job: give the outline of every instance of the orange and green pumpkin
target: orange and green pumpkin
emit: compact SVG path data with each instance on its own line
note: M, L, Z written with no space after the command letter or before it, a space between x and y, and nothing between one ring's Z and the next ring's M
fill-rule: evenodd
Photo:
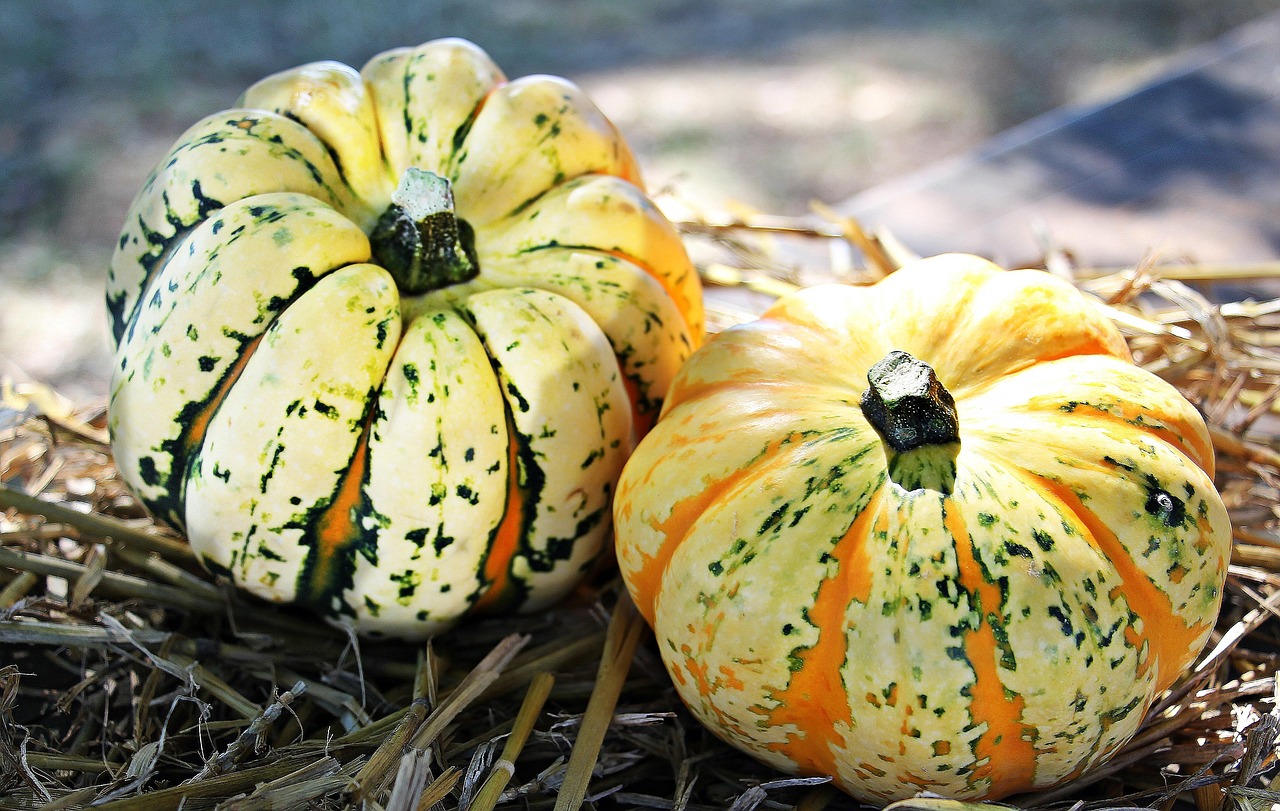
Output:
M1183 674L1210 635L1220 603L1231 543L1228 517L1214 486L1212 445L1201 416L1173 387L1133 364L1121 336L1102 312L1069 284L1040 271L1004 271L976 257L949 255L913 263L867 289L831 284L783 297L758 320L719 333L688 361L669 390L662 418L626 464L615 504L618 557L629 592L654 629L665 665L692 713L726 741L784 771L830 775L853 796L876 804L926 791L962 799L993 798L1061 783L1101 762L1132 736L1154 697Z
M646 197L624 139L577 87L562 79L538 75L509 81L481 50L462 40L440 40L375 56L360 72L336 63L312 64L266 78L248 89L237 108L210 115L182 136L134 199L111 265L106 297L116 346L110 405L112 445L121 474L154 513L185 532L205 565L265 598L307 604L366 630L418 638L438 631L473 609L538 608L569 591L607 543L614 483L635 440L654 421L672 376L703 336L700 286L677 233Z

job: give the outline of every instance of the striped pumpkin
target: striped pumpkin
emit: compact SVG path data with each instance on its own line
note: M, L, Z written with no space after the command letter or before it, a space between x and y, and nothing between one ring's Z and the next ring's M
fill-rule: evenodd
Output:
M337 63L317 63L266 78L247 90L238 107L206 117L182 136L133 201L111 265L106 299L116 346L110 405L111 442L121 474L154 513L185 532L206 566L267 599L310 605L367 632L422 638L475 609L537 609L570 590L607 542L613 486L636 438L652 424L676 369L700 341L703 327L699 282L675 231L645 196L633 158L619 134L575 85L551 76L507 80L481 50L458 39L379 54L359 72Z
M653 627L667 668L691 712L724 740L784 771L831 776L852 795L874 805L926 791L961 799L996 798L1069 780L1103 760L1131 737L1154 697L1183 673L1210 635L1220 603L1232 535L1223 503L1214 489L1212 445L1201 416L1171 386L1132 364L1124 340L1104 315L1070 285L1040 271L1002 271L976 257L948 255L911 264L870 288L831 286L808 289L778 301L760 320L719 333L692 357L672 385L661 420L628 460L615 504L618 557L630 594Z

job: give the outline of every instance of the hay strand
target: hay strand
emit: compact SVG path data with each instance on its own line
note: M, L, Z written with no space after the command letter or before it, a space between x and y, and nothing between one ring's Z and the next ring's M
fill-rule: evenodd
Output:
M578 735L565 770L564 782L556 802L555 811L576 811L586 798L594 767L598 759L599 752L632 661L636 646L645 627L642 618L625 592L618 599L607 631L597 679L578 731Z

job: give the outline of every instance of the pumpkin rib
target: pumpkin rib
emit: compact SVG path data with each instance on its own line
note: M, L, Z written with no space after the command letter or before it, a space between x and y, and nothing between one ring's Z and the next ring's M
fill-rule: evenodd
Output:
M277 113L263 110L233 109L205 117L181 136L152 178L131 204L123 231L108 270L107 297L113 319L117 312L128 315L112 322L112 335L119 336L153 284L161 256L172 255L172 246L186 245L179 232L209 220L217 211L237 201L263 194L286 192L301 194L328 206L360 225L368 218L368 212L332 184L340 178L324 144L302 124ZM222 173L219 159L234 149L247 170L239 173Z
M616 131L576 84L551 76L525 76L494 87L468 133L454 180L455 193L470 223L478 230L518 214L549 189L574 179L597 173L616 176L638 186L639 176L634 159ZM546 144L562 140L566 142L560 149L548 150ZM495 141L501 137L507 142L497 149Z
M376 533L362 526L362 519L372 512L364 491L368 483L370 430L376 409L372 390L367 400L369 405L362 418L363 426L348 463L342 471L333 492L324 508L309 516L308 527L303 528L304 536L312 539L309 551L298 575L297 600L302 604L330 612L337 603L345 603L343 592L349 589L354 567L353 557L357 552L376 550Z
M332 503L364 429L378 381L382 380L400 334L399 309L389 275L374 265L356 265L327 275L274 322L212 419L188 481L186 524L193 549L209 566L226 569L263 597L295 599L299 583L298 570L311 553L315 536L306 534ZM308 326L320 313L330 319L330 329L313 339ZM316 363L320 359L341 361L328 365Z
M521 209L520 216L511 216L486 226L484 240L487 252L516 259L551 248L578 249L617 257L632 264L660 283L678 306L691 333L702 336L705 326L698 279L694 268L679 258L687 254L679 233L632 181L614 175L591 171L549 187ZM609 240L601 239L601 228L609 232Z
M311 63L273 74L257 81L243 93L237 106L255 109L266 109L294 120L306 127L325 147L340 178L355 199L372 208L371 201L385 197L394 180L386 174L373 101L361 75L350 66L331 60Z
M509 81L498 67L475 44L456 38L445 38L418 46L392 49L370 59L360 71L373 103L384 163L395 176L411 166L441 169L451 181L456 182L459 153L480 111L495 89ZM468 97L475 99L464 116L456 116L451 104ZM441 144L447 145L448 155L433 150ZM435 133L437 128L447 128L447 132Z
M600 248L584 244L548 244L524 249L523 253L531 253L544 250L556 250L579 251L622 260L640 269L651 279L658 283L673 302L687 302L688 300L671 278L657 272L652 264L630 253L615 249ZM697 325L692 315L680 307L681 315L690 334L698 334Z
M984 413L1002 411L1028 415L1032 420L1083 421L1101 431L1117 429L1121 434L1133 434L1160 441L1193 462L1212 479L1215 469L1212 442L1197 411L1169 385L1122 360L1113 358L1066 356L993 380L980 391L970 390L967 397L970 413L981 420ZM1105 387L1114 390L1122 386L1127 399L1111 395L1109 399L1099 389ZM978 428L996 435L1004 431L997 423L993 428Z
M165 496L147 501L149 508L173 521L180 530L185 528L185 492L192 465L203 444L209 425L219 408L241 376L250 358L263 338L259 335L246 344L236 360L215 385L211 396L189 413L185 410L179 417L178 423L181 427L173 446L170 479Z
M556 600L571 587L578 568L595 559L604 543L613 485L630 450L632 424L629 403L613 351L599 326L579 307L567 298L533 288L508 288L476 293L462 305L488 353L511 419L511 436L515 437L522 520L514 553L509 560L506 592L516 589L522 609L536 608L540 601ZM551 386L565 390L550 400L544 390ZM497 607L515 604L503 598Z
M246 358L257 349L259 340L282 313L310 291L319 278L367 259L368 240L339 213L308 196L288 192L252 196L220 209L187 236L186 248L170 257L151 282L152 290L140 301L116 351L113 371L111 424L117 447L116 460L126 478L136 475L142 480L141 499L155 512L182 528L184 491L191 460L199 449L209 420L240 375ZM209 325L195 318L196 301L211 299L218 319ZM297 234L298 240L277 241L273 236L283 228ZM327 235L331 240L325 246L300 238L304 236ZM172 384L169 379L176 369L187 373ZM148 415L149 419L133 419L134 413Z
M527 544L525 537L531 521L526 504L537 497L537 493L524 494L520 484L520 469L531 457L527 450L528 440L516 430L509 402L506 407L506 420L508 428L508 471L507 496L502 519L494 529L489 539L486 553L481 564L481 589L473 604L473 609L480 612L499 610L521 602L524 596L519 592L520 582L514 578L511 568L515 558Z
M1006 796L1023 786L1032 784L1038 754L1030 738L1035 731L1023 722L1025 698L1007 691L999 674L1000 654L997 643L994 619L1005 601L1000 588L988 578L974 542L959 509L948 509L945 501L942 510L944 526L950 535L955 549L960 584L981 607L977 628L970 628L964 639L964 653L975 674L968 705L974 727L985 726L985 730L972 744L976 766L965 778L970 789L976 788L980 781L990 781L983 793L988 796Z
M445 629L469 608L482 584L480 573L485 541L500 522L505 510L509 437L504 416L505 406L486 350L471 326L455 309L427 312L409 321L379 390L370 444L370 468L366 493L378 525L377 564L359 556L348 603L357 609L357 622L366 630L392 632L409 624L428 636ZM376 615L359 607L362 597L379 605ZM470 407L464 411L455 407L457 398L465 399Z
M835 560L832 575L821 582L807 619L819 628L816 645L792 651L793 672L785 687L770 693L767 699L774 704L764 717L770 726L794 726L796 731L787 733L786 744L769 744L768 749L786 756L803 773L822 775L838 774L836 748L848 744L839 727L856 734L853 709L841 673L850 655L844 623L850 603L855 600L865 603L870 599L872 562L866 556L871 526L879 521L885 508L887 484L881 483L828 554Z
M896 272L868 291L879 300L877 326L888 348L904 350L929 363L956 399L968 398L994 380L1065 356L1094 355L1130 359L1124 339L1108 319L1070 284L1039 270L1004 270L983 259L952 253L924 259ZM930 283L920 283L922 276L934 276ZM935 274L933 267L947 269Z
M1215 461L1211 441L1197 432L1191 431L1180 432L1163 425L1154 425L1148 422L1139 426L1145 438L1158 440L1194 463L1210 478L1214 477ZM1141 411L1135 409L1116 414L1092 404L1073 404L1073 414L1080 416L1100 426L1107 425L1126 431L1133 431L1136 423L1140 420Z
M1083 535L1099 550L1121 580L1121 585L1112 588L1112 599L1121 595L1132 612L1144 623L1141 632L1130 625L1131 643L1135 649L1148 648L1139 668L1140 675L1153 669L1157 675L1155 692L1166 690L1181 673L1180 667L1171 667L1167 662L1183 662L1186 653L1208 634L1212 624L1206 621L1193 625L1183 621L1168 597L1153 580L1139 569L1115 533L1107 527L1071 488L1043 474L1025 468L1015 461L994 452L992 456L1003 460L1009 474L1022 480L1027 487L1037 489L1056 502L1064 519L1071 519L1084 530Z
M1198 647L1197 642L1205 637L1211 629L1211 623L1207 621L1194 625L1183 622L1166 595L1154 582L1137 568L1115 534L1105 526L1095 514L1083 505L1078 494L1056 482L1041 477L1040 484L1058 498L1066 509L1082 522L1114 565L1122 581L1120 592L1132 609L1144 622L1139 638L1149 647L1147 667L1154 667L1158 675L1156 682L1157 692L1167 689L1182 673L1181 667L1169 662L1180 663L1188 651Z
M1035 480L1012 473L1008 463L981 446L968 448L963 457L965 483L952 497L981 556L983 579L998 585L1004 597L997 636L1003 658L998 671L1008 700L1019 695L1024 702L1021 719L1035 732L1030 737L1036 756L1034 779L1023 784L1023 788L1045 788L1076 776L1134 734L1155 675L1145 671L1130 628L1138 620L1127 603L1117 597L1123 588L1104 549ZM983 616L990 620L990 599L983 599Z
M495 283L522 282L531 287L566 298L590 314L609 341L629 387L638 435L643 436L657 419L664 395L682 362L694 350L694 342L683 313L665 288L630 262L603 251L567 247L563 250L547 251L521 265L519 269L537 276L522 279L519 271L513 271L510 257L488 264L488 278Z
M628 577L637 608L652 626L656 612L656 597L662 593L661 583L671 559L692 530L698 520L710 505L733 497L734 493L749 490L755 481L788 466L792 456L805 452L807 443L816 439L799 432L794 432L772 441L754 458L751 466L745 466L716 481L703 480L701 489L695 495L672 504L666 518L650 524L664 539L654 556L644 558L640 565Z
M1124 578L1123 595L1140 603L1146 631L1143 637L1154 639L1150 655L1160 661L1158 683L1163 690L1177 677L1178 670L1206 639L1221 598L1220 580L1224 574L1230 534L1222 529L1230 523L1219 499L1212 498L1212 479L1178 447L1148 432L1149 422L1138 428L1126 424L1123 431L1114 429L1112 420L1101 420L1100 436L1111 436L1110 443L1085 455L1076 450L1079 433L1064 431L1031 440L1039 444L1024 448L1015 441L1031 435L1008 419L999 433L982 432L982 447L1029 487L1046 487L1062 504L1063 516L1076 518ZM990 442L993 435L1014 439L1016 444ZM1097 422L1093 415L1084 415L1084 426ZM1179 620L1184 617L1201 617L1191 624ZM1123 484L1107 492L1109 481ZM1111 526L1124 526L1121 536ZM1097 498L1095 509L1085 502ZM1153 617L1161 621L1152 629Z

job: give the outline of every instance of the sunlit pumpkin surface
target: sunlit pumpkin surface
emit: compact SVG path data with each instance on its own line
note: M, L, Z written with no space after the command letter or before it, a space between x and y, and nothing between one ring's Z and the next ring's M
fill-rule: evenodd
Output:
M317 63L266 78L248 90L237 108L206 117L183 135L134 200L112 263L106 298L117 345L110 406L112 445L121 474L157 516L186 531L205 565L269 600L301 602L365 630L419 638L439 631L471 609L539 608L561 598L607 543L614 482L636 439L654 421L676 369L702 339L700 285L675 231L644 195L632 156L618 133L574 84L545 75L508 81L479 48L456 39L378 55L360 72L336 63ZM410 217L423 187L443 209Z
M1065 781L1096 765L1132 736L1154 696L1178 678L1201 649L1217 616L1229 553L1229 519L1213 486L1212 445L1200 415L1171 386L1131 363L1123 338L1099 310L1067 283L1040 271L1003 271L978 258L954 255L920 261L867 288L824 285L782 299L758 320L718 334L686 364L670 390L662 418L625 466L615 507L619 560L630 593L653 627L667 668L691 712L726 741L785 771L830 775L857 798L878 804L925 790L957 798L996 798ZM863 414L869 371L896 349L930 366L955 403L956 439L897 450Z

